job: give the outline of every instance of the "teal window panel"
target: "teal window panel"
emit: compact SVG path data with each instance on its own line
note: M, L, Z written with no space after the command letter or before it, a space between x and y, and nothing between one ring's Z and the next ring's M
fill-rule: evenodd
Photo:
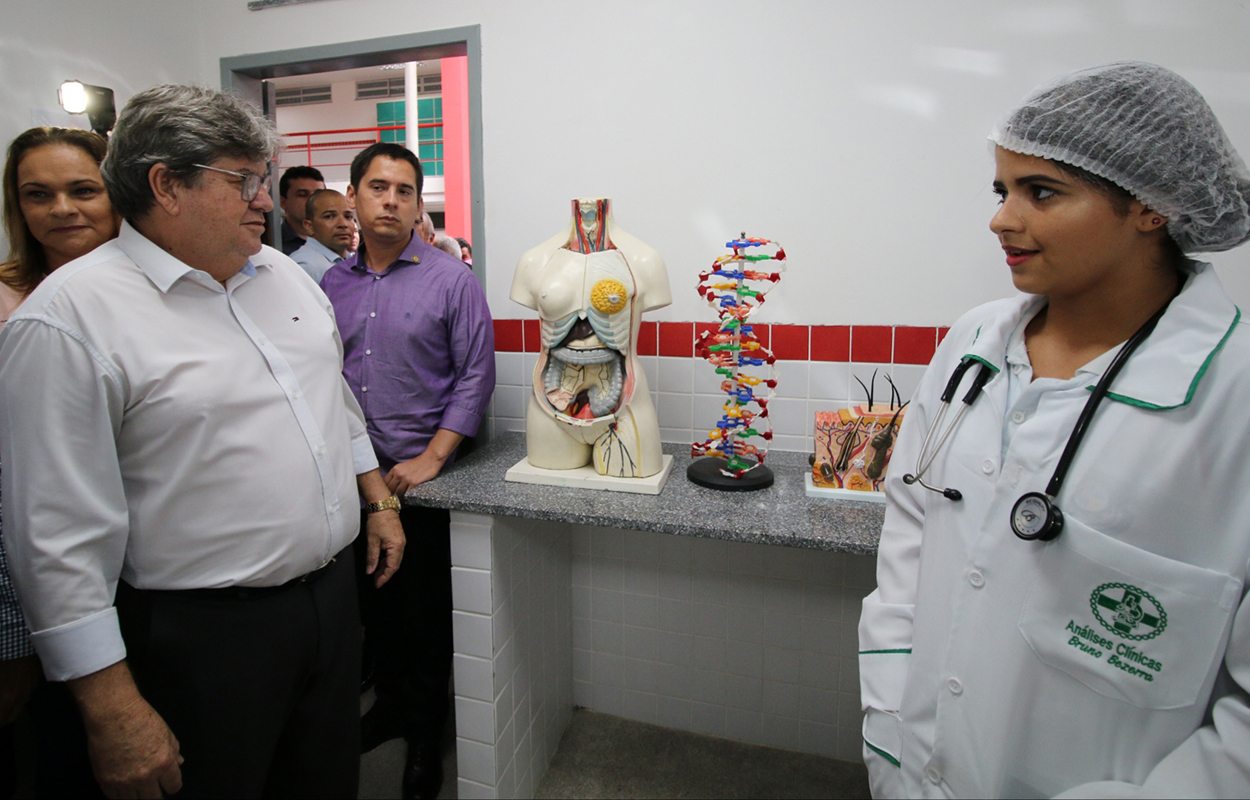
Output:
M435 141L441 139L442 135L442 126L437 127L423 127L419 129L419 141Z
M431 99L422 99L418 101L418 116L421 121L429 121L434 115L434 101Z
M395 131L391 130L384 130L380 132L382 142L395 142Z
M436 158L440 160L443 159L443 145L441 142L435 145L436 149Z
M406 116L406 101L394 101L393 103L395 110L394 120L397 122L402 122Z
M438 158L436 149L437 145L427 144L420 144L418 155L421 161L432 160Z
M434 175L441 176L444 174L443 169L443 161L435 162L435 169L433 173Z
M394 119L394 104L390 102L379 102L377 105L377 123L379 126L392 124Z
M441 120L443 115L442 106L442 98L440 97L434 99L435 111L435 117L439 120Z

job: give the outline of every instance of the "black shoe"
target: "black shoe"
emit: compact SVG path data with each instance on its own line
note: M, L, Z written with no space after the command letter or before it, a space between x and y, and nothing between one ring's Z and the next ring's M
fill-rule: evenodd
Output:
M409 742L407 757L403 778L402 797L406 800L432 800L438 796L443 782L443 767L440 749L432 745Z
M404 736L402 721L395 715L387 713L375 704L361 719L361 754L367 753L386 742Z

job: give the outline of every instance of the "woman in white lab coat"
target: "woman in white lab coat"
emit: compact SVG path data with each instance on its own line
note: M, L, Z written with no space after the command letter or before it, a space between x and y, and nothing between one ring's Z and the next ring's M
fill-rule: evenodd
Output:
M1250 175L1200 94L1182 78L1153 64L1120 63L1069 74L1038 89L992 133L1000 208L992 222L1020 295L974 309L951 328L918 388L892 458L875 591L864 601L860 630L865 755L875 796L1250 796L1250 607L1245 590L1250 563L1250 332L1210 266L1182 255L1228 249L1250 239ZM1105 393L1081 437L1073 432L1100 382ZM953 372L970 358L946 414L940 400ZM985 385L962 416L963 400L979 379Z

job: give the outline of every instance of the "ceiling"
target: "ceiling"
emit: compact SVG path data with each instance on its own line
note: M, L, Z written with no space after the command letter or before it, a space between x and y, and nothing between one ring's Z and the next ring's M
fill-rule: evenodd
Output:
M374 66L328 72L307 74L268 79L265 82L279 89L298 88L321 85L330 82L377 80L385 78L403 77L404 69L386 69ZM441 70L441 61L437 59L419 61L418 75L439 74Z

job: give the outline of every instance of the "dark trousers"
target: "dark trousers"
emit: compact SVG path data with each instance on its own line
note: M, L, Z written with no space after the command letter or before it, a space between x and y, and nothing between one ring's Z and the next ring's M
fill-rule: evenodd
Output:
M120 584L116 603L128 652L128 660L142 695L159 712L181 744L183 787L180 797L355 797L358 792L360 631L354 573L354 556L349 546L316 579L275 589L241 590L144 591Z
M94 777L87 751L87 738L81 715L76 702L65 683L41 681L34 691L29 706L36 749L36 798L47 799L74 798L78 800L105 797Z
M366 521L362 518L362 534L357 541L359 592L367 649L373 659L378 713L397 720L407 739L436 747L448 715L448 690L453 650L449 523L448 510L406 506L399 512L407 543L401 567L381 589L374 586L374 577L363 574Z

